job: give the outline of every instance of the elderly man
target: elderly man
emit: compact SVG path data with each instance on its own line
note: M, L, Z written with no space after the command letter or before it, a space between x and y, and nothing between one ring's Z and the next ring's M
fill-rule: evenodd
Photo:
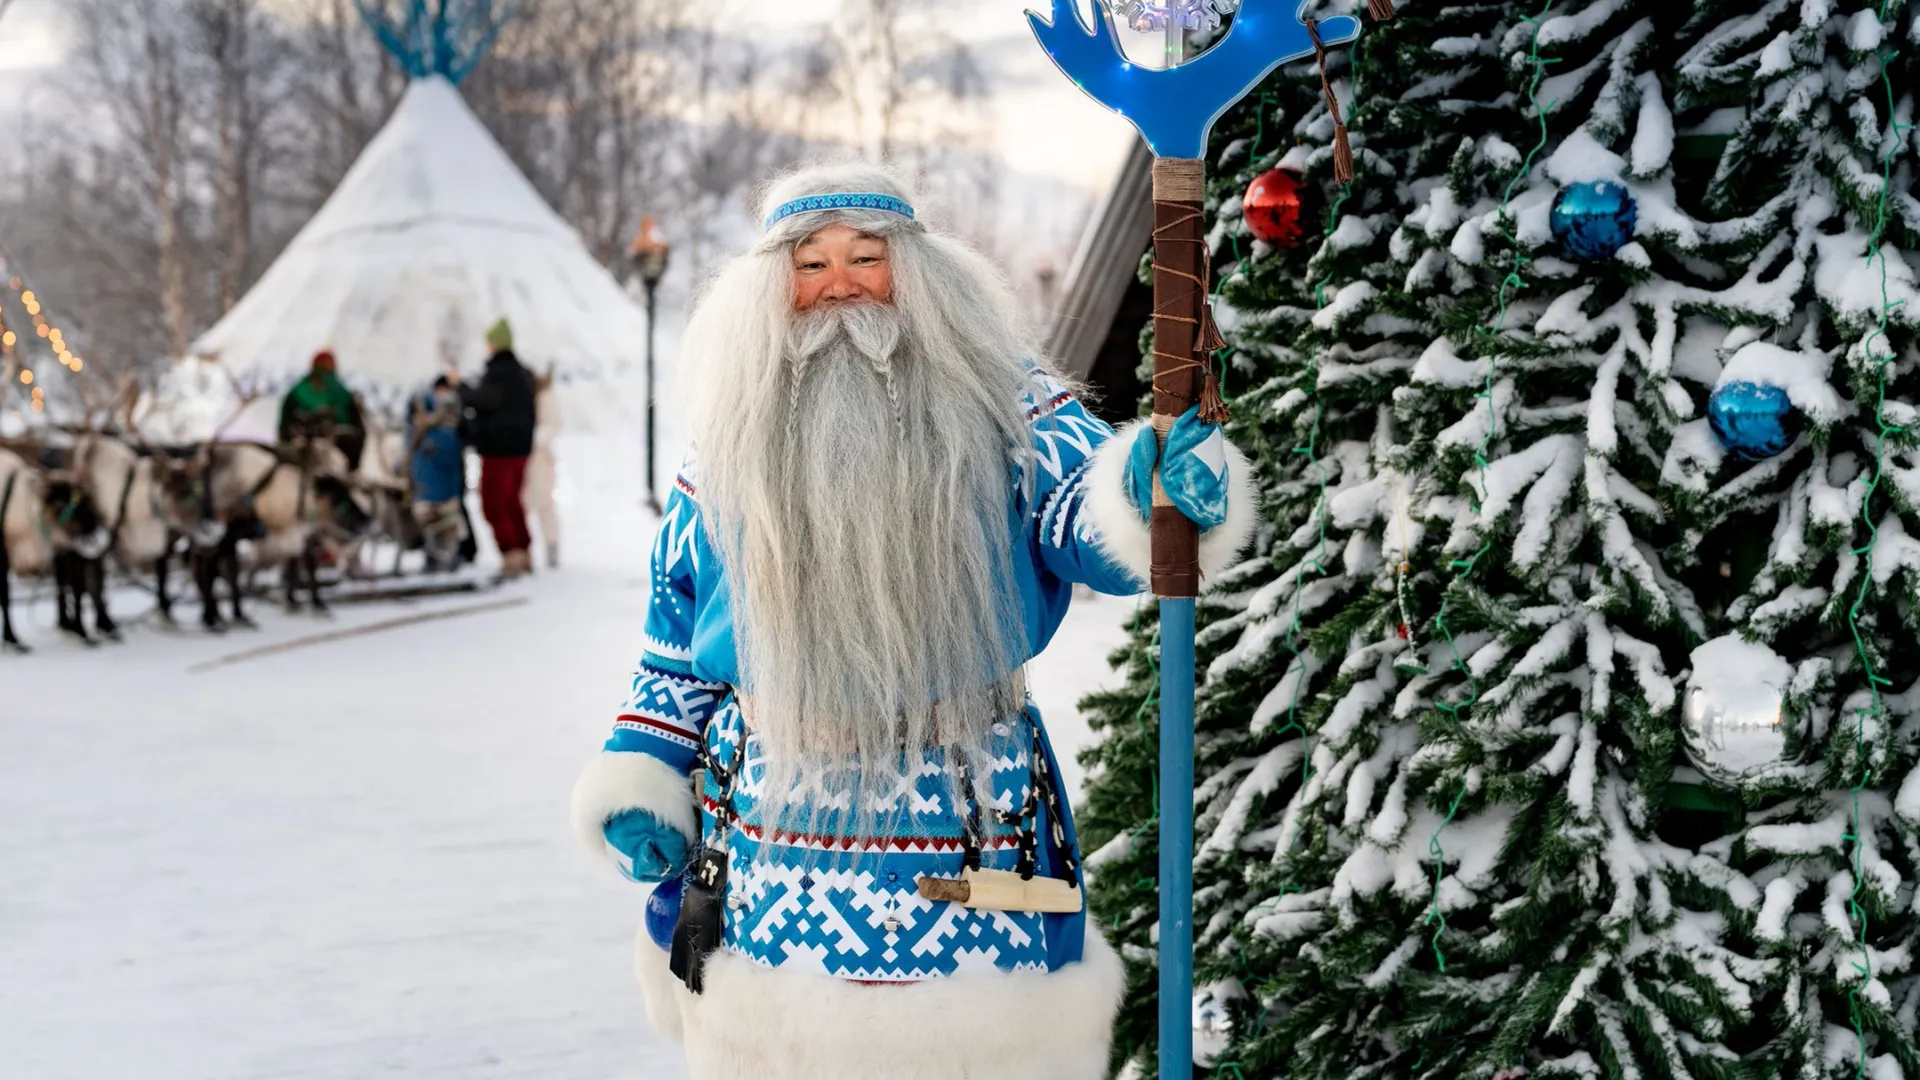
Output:
M1176 504L1203 526L1202 568L1218 571L1244 547L1254 509L1243 459L1190 414L1169 433L1165 455L1150 428L1115 431L1090 415L1024 345L1002 280L959 242L926 230L892 174L858 165L809 169L776 183L768 199L764 240L721 272L693 316L685 341L691 447L656 540L643 653L610 739L576 785L572 816L583 843L636 882L666 881L652 908L679 911L639 940L637 966L654 1023L683 1038L694 1080L894 1080L1092 1080L1104 1076L1123 969L1085 914L1072 822L1048 735L1024 688L1023 666L1058 629L1077 582L1114 595L1140 592L1149 572L1147 513L1155 465Z

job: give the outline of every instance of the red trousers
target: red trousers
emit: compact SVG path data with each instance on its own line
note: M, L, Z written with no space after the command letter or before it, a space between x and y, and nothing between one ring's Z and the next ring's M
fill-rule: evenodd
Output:
M503 554L527 550L532 545L521 494L528 462L528 457L483 457L480 489L482 512L492 531L498 548Z

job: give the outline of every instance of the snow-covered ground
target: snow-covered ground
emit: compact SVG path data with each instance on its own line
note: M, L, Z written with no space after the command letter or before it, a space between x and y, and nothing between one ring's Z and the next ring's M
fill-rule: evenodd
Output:
M566 802L577 767L600 745L639 643L650 526L637 497L639 439L605 430L565 440L561 466L569 566L495 595L344 608L324 626L259 604L263 630L217 638L138 625L125 643L90 651L57 640L44 607L28 614L33 657L0 656L0 1075L12 1080L260 1080L267 1078L500 1077L666 1080L685 1076L678 1051L647 1031L628 958L646 892L585 861L566 829ZM1071 703L1110 678L1104 660L1134 602L1085 598L1033 673L1036 692L1067 755L1087 737ZM196 672L194 665L304 635L506 598L525 604L324 644Z

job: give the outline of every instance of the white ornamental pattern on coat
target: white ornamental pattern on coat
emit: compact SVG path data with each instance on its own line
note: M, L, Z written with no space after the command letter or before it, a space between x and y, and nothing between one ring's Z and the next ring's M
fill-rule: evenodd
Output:
M764 771L759 741L745 733L738 708L729 704L718 712L708 730L709 749L728 767L742 739L745 764L734 799L740 818L730 830L726 941L730 949L768 967L798 966L842 978L887 982L940 977L973 966L1007 971L1047 969L1044 915L970 910L958 904L929 902L917 894L920 876L957 877L963 865L963 822L944 796L949 780L941 760L930 753L914 777L874 797L871 807L887 835L872 837L843 835L851 799L817 797L812 805L824 834L773 830L758 811ZM1025 805L1031 785L1032 748L1025 724L998 724L992 761L983 763L979 793L987 806L1010 811ZM981 859L985 867L1013 870L1018 858L1018 829L989 821ZM708 823L719 791L708 788Z
M1030 379L1031 387L1022 394L1022 405L1032 428L1033 442L1031 457L1057 483L1069 470L1068 462L1081 463L1111 431L1105 423L1077 408L1071 411L1056 411L1072 399L1071 393L1059 381L1036 371Z
M879 874L864 870L813 868L736 857L730 869L728 895L735 950L768 967L795 967L833 976L874 981L913 981L968 970L1045 970L1040 916L1030 913L970 910L958 904L932 903L919 896L910 877L901 873L892 884Z
M681 566L684 558L686 573L698 572L699 563L695 538L701 525L691 464L685 466L675 481L676 486L686 497L686 501L670 500L661 524L654 555L654 564L663 575Z

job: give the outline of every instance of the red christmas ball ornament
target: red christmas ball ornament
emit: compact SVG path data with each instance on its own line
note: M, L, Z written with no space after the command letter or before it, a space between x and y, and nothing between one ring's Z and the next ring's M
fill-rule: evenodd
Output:
M1301 172L1288 168L1274 168L1260 175L1249 186L1243 200L1243 216L1251 233L1258 239L1274 246L1291 248L1298 245L1304 237L1302 225L1302 203L1304 183Z

